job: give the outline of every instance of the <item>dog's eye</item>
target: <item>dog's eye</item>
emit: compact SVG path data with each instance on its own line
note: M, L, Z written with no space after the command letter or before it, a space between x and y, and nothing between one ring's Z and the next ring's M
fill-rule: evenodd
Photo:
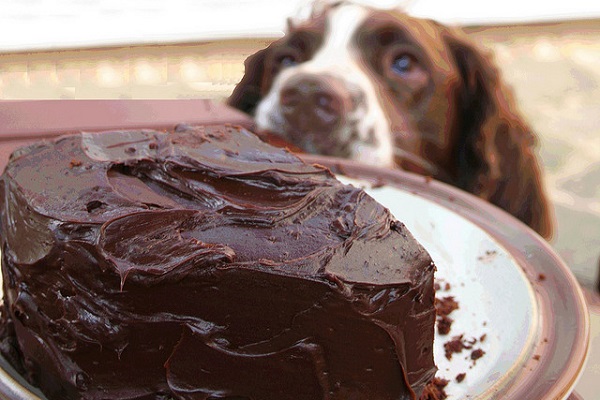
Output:
M416 61L414 57L407 53L402 53L397 56L393 57L391 65L391 68L393 72L399 75L406 75L415 67Z
M297 64L299 64L298 63L295 57L291 55L287 55L280 58L279 61L280 66L284 68L293 66Z
M282 70L296 65L300 63L300 56L294 49L286 48L282 48L276 50L271 56L271 60L270 64L272 67L272 71L274 74L278 73Z
M406 45L400 45L392 47L386 52L381 59L381 71L383 76L398 90L402 90L406 89L415 92L425 87L430 80L430 74L423 57L419 52L410 46Z

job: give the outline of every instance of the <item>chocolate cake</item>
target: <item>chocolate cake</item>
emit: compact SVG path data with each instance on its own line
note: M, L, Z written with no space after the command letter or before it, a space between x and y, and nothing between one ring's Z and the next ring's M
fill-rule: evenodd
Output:
M261 142L255 135L231 125L197 127L181 126L170 132L143 130L76 134L22 148L13 154L0 180L3 299L0 351L20 372L51 399L228 399L232 400L417 399L436 371L432 351L435 316L432 260L404 226L362 190L340 183L326 168L304 164L294 155Z

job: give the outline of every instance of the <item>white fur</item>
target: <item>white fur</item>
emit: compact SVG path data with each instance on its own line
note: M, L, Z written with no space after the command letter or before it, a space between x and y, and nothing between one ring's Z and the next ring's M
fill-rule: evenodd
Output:
M350 91L360 92L364 100L359 107L346 117L349 123L342 127L335 135L344 142L356 128L360 140L352 145L350 158L361 162L383 166L393 166L393 145L388 121L379 100L375 87L358 60L358 51L353 47L352 36L368 16L368 9L356 4L344 4L333 9L327 17L328 27L322 46L310 61L285 69L276 77L270 90L257 107L255 117L258 129L280 132L285 123L279 103L281 89L291 77L297 74L326 74L341 80ZM369 132L373 132L375 136L375 145L368 144Z

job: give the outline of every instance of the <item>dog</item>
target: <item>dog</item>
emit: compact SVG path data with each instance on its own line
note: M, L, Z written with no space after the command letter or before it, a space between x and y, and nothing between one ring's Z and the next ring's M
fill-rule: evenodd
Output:
M384 167L401 168L433 177L478 196L508 211L547 239L552 235L552 221L549 204L542 181L541 169L535 154L536 137L516 109L514 100L488 55L476 47L462 31L431 20L416 18L396 9L378 9L346 1L317 3L309 18L299 21L288 21L288 30L284 37L248 58L245 63L245 74L228 99L228 104L253 116L258 132L276 135L304 152L347 158Z

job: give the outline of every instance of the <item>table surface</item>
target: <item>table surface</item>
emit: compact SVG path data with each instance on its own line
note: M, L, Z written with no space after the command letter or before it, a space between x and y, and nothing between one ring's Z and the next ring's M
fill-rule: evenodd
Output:
M37 140L53 138L60 135L82 131L102 131L118 129L172 129L177 123L198 124L214 124L229 123L251 128L253 123L247 115L208 100L196 99L194 100L57 100L15 101L0 101L0 169L3 169L10 155L14 149Z

